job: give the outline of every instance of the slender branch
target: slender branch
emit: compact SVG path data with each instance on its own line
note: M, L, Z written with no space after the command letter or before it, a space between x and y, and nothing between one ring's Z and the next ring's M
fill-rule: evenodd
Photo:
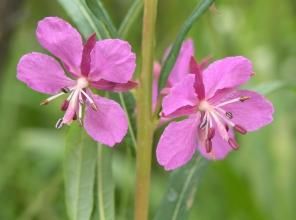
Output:
M137 123L139 130L138 134L137 157L136 184L135 201L135 220L148 220L149 201L150 179L152 152L152 146L154 126L152 118L152 80L154 40L155 28L157 9L157 0L144 0L144 14L143 21L142 44L142 65L140 79L140 85L137 95L137 108L138 112L137 117Z

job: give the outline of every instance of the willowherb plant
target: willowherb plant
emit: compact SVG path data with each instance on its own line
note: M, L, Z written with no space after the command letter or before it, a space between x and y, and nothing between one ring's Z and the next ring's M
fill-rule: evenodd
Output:
M186 219L188 211L185 207L186 200L195 185L203 166L195 161L204 161L199 157L190 162L197 150L204 158L212 160L223 159L230 151L239 147L235 137L234 131L244 134L272 123L273 105L261 95L252 91L238 89L238 87L248 81L254 73L251 61L241 56L227 57L209 64L208 58L199 64L194 57L194 44L192 39L185 40L186 35L194 23L214 1L204 0L198 5L181 29L175 43L165 51L163 60L159 63L154 61L154 39L157 4L157 0L144 0L142 50L137 59L141 65L141 72L138 77L139 84L132 79L136 66L136 56L128 42L120 39L122 33L126 33L142 7L142 1L136 0L119 31L113 26L110 17L100 1L86 0L74 0L74 6L67 0L60 0L86 37L85 44L77 30L61 18L55 17L47 17L39 21L36 32L37 41L56 58L36 52L26 54L20 59L17 69L17 78L34 90L51 95L40 104L45 105L58 98L67 95L60 106L65 115L57 121L56 128L61 128L65 125L71 125L73 121L77 121L92 139L83 136L83 129L69 129L71 139L67 142L73 145L66 152L65 162L66 198L68 212L71 220L107 219L115 219L114 202L112 183L112 161L107 148L101 151L101 145L112 147L123 141L129 127L130 135L136 148L137 173L135 196L135 220L148 220L150 174L152 154L156 154L158 163L167 170L173 170L190 163L174 173L170 186L180 190L174 203L166 204L166 194L161 206L166 208L159 209L155 219ZM132 111L127 111L126 96L119 95L122 107L115 101L109 98L109 92L126 92L134 88L137 95L136 108ZM152 152L153 137L158 127L167 124L159 140L155 140L157 144L156 152ZM94 142L98 142L98 159L91 149ZM137 139L131 119L136 114L137 124ZM186 176L184 184L175 183L176 178L182 178ZM94 163L98 164L97 178L95 178ZM95 207L94 193L98 194Z

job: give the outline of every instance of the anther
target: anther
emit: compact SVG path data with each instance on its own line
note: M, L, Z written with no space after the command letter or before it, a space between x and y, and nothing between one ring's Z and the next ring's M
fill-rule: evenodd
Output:
M212 141L208 139L205 141L205 148L207 153L210 153L212 150Z
M235 150L239 149L239 145L238 144L234 139L230 138L229 137L228 142L231 148Z
M45 105L49 104L49 101L46 99L44 100L41 102L40 101L40 105Z
M230 112L226 112L225 114L227 118L232 119L233 118L233 114Z
M227 132L229 131L229 127L226 123L225 125L225 128Z
M77 114L76 113L74 114L72 119L75 120L77 120Z
M242 134L246 134L247 132L247 130L241 126L239 125L235 125L234 128L236 131Z
M215 134L215 129L213 128L209 128L208 133L207 139L211 140L214 136Z
M67 110L69 105L69 101L67 100L66 100L62 103L61 108L62 109L60 110L65 111Z
M92 109L96 111L98 110L98 108L96 104L94 103L90 103Z
M55 126L55 128L60 129L63 125L63 120L61 117L57 122Z
M64 93L69 93L70 91L70 89L66 87L65 87L60 90Z
M238 99L242 102L243 102L251 98L248 96L242 96Z

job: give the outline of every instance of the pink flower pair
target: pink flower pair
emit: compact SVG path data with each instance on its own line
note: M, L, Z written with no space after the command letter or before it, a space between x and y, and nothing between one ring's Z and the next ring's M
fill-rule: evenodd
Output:
M248 81L253 74L253 68L251 62L243 56L229 57L214 62L206 68L197 63L193 57L194 52L185 49L189 47L184 43L176 63L170 77L174 77L174 69L180 70L180 73L164 98L162 104L162 115L167 118L174 118L182 116L187 118L177 122L173 122L168 125L164 131L159 141L156 152L158 162L167 170L172 170L184 165L192 158L197 149L205 158L216 160L223 159L232 149L236 150L239 146L236 141L234 135L234 131L244 134L251 131L254 131L268 124L272 121L273 107L271 103L258 93L246 90L239 90L238 87Z
M271 103L262 96L254 92L246 90L239 90L238 86L248 81L253 73L252 63L247 59L240 56L224 58L211 64L206 68L205 63L199 64L194 60L194 46L192 40L188 40L183 43L180 53L168 79L167 86L161 93L165 96L162 103L162 113L165 118L173 118L185 116L184 120L170 123L164 131L159 141L156 152L158 162L167 170L175 169L185 164L190 160L197 149L204 156L209 159L223 159L231 150L239 148L234 136L234 131L244 134L266 125L272 121L273 107ZM95 140L109 146L113 146L122 141L128 130L128 125L126 116L120 105L111 100L92 93L91 88L108 91L121 92L134 88L137 84L131 80L136 65L135 56L127 42L117 39L112 39L96 41L94 34L83 44L80 34L68 23L58 17L47 17L39 22L36 33L39 43L61 61L62 65L52 57L41 53L30 53L25 55L20 59L17 69L17 77L34 90L52 95L41 103L46 104L63 95L68 94L61 107L65 114L57 123L55 127L59 128L66 124L71 124L73 120L78 120L84 127L87 133ZM157 62L155 66L153 88L153 104L155 105L158 94L158 79L161 67ZM64 73L69 73L69 77Z
M113 146L117 143L121 142L128 130L128 125L125 113L118 103L111 100L92 93L91 88L108 91L119 92L126 91L136 86L135 82L131 81L136 65L136 59L135 54L131 51L131 47L127 42L117 39L111 39L96 41L95 35L91 36L84 45L80 34L72 26L60 18L54 17L47 17L39 22L36 32L37 39L43 48L47 49L50 52L60 61L62 65L55 59L45 54L35 52L24 55L20 60L17 69L17 78L36 91L52 95L41 104L47 104L53 100L65 94L69 95L60 107L65 113L63 117L57 121L56 127L59 128L66 124L71 124L73 120L77 119L84 127L87 133L95 140L109 146ZM69 75L65 75L65 70Z

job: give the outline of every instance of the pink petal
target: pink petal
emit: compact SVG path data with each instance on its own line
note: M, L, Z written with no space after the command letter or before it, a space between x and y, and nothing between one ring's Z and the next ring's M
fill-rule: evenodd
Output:
M108 81L102 79L96 82L91 82L91 86L100 90L116 92L126 92L136 87L137 87L138 83L135 81L129 81L126 83L116 83Z
M191 57L194 56L194 44L192 40L190 39L187 40L183 42L183 43L180 51L175 64L172 70L168 79L169 84L172 86L177 83L185 77L189 72L189 65Z
M225 111L230 111L233 115L232 121L236 124L240 125L248 131L253 131L258 129L272 122L274 109L272 103L263 96L255 92L244 90L240 90L233 92L228 96L228 100L242 96L247 96L251 98L243 102L238 102L226 105L222 107Z
M108 39L106 40L98 41L95 46L91 54L91 71L89 75L89 79L93 81L97 81L101 79L113 82L120 83L126 83L133 78L132 77L135 70L136 64L136 59L135 54L131 51L131 47L128 42L117 39Z
M36 35L39 42L43 47L49 51L63 62L68 70L75 75L80 75L80 66L82 54L83 46L81 37L79 33L68 23L62 19L57 17L47 17L42 20L38 22L38 26L36 31Z
M50 56L36 52L24 55L20 60L17 67L17 78L22 81L28 86L34 90L44 93L49 94L55 94L61 91L62 88L67 87L74 86L75 82L66 76L62 68L58 62Z
M194 87L193 87L195 76L192 74L188 74L184 79L171 88L169 93L168 95L164 97L162 106L164 115L168 115L171 114L180 108L186 106L195 106L198 102Z
M200 143L199 142L198 148L200 153L206 158L210 160L221 160L225 158L228 154L230 152L233 150L230 146L227 141L224 140L221 136L217 130L216 133L212 140L212 149L210 153L207 153L206 150L205 146ZM230 129L229 132L229 137L234 138L233 133Z
M157 159L159 164L163 166L167 170L172 170L182 166L186 164L191 159L194 154L197 147L197 127L200 119L196 117L192 117L179 122L173 122L168 125L164 131L161 137L157 146L156 153Z
M163 113L162 117L169 118L174 118L184 116L190 115L196 113L197 109L196 111L196 106L183 106L172 113L168 115L164 115Z
M126 134L128 129L128 125L125 113L119 104L112 100L101 97L96 95L92 95L97 106L99 110L95 111L90 107L87 107L84 122L84 126L88 134L95 140L103 144L113 147L115 144L120 143Z
M205 89L207 98L211 98L218 90L227 88L231 88L236 87L248 81L253 73L252 63L247 58L240 56L235 57L228 57L217 61L208 66L209 67L204 70L203 74Z
M205 97L205 89L203 80L202 69L201 65L197 63L197 62L194 57L191 57L190 64L190 73L193 73L195 75L195 79L194 86L196 93L198 96L199 100L203 100Z
M91 56L90 57L91 52L93 49L96 43L96 35L95 33L91 35L86 42L83 48L82 58L81 63L81 74L84 76L88 76L90 70Z

